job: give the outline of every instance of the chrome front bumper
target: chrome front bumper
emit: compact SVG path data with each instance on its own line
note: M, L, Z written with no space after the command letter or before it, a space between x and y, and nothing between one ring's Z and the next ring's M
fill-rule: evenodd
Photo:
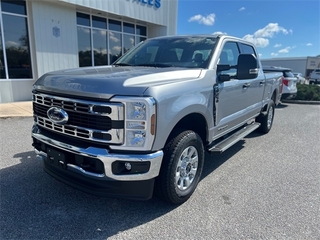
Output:
M32 129L32 137L43 143L53 147L73 154L78 155L85 157L95 158L101 161L104 165L104 174L100 174L89 172L78 166L71 164L67 163L66 169L71 171L76 172L84 176L92 178L116 180L119 181L136 181L149 180L158 177L163 157L163 151L158 151L153 153L145 154L123 154L109 153L107 149L93 147L85 148L78 147L58 140L49 138L42 134L40 130L35 124ZM116 161L127 162L150 162L150 166L149 171L145 173L133 174L126 174L122 175L118 174L114 174L112 171L112 163ZM35 149L37 155L43 158L47 158L47 153L43 151Z

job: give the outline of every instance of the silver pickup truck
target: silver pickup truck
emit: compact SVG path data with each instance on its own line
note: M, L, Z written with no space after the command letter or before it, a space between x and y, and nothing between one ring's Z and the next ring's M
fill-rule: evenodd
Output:
M255 47L250 43L234 37L223 35L194 35L190 36L171 36L149 39L136 46L110 66L79 68L48 73L39 78L34 85L33 96L34 125L32 129L33 147L43 161L45 171L59 180L81 190L98 195L147 200L155 194L163 200L176 204L182 203L188 199L196 188L202 173L205 151L221 153L248 134L257 129L264 133L269 132L273 124L275 106L279 101L281 73L272 73L264 74Z

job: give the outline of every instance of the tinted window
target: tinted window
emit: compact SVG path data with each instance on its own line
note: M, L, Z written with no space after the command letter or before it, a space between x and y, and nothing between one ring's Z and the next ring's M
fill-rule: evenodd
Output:
M134 34L135 32L134 25L129 23L123 23L123 30L124 32Z
M283 74L284 77L294 77L293 73L290 71L284 71Z
M3 12L8 12L18 14L26 15L26 8L25 1L11 1L13 0L8 1L2 0L1 3L1 7Z
M1 79L6 78L5 65L3 53L2 37L1 35L2 35L1 27L0 29L0 77Z
M224 64L234 66L238 65L237 64L239 53L240 55L237 43L233 42L226 42L224 46L220 55L219 60L219 64ZM231 78L235 78L237 74L237 70L234 68L231 69L226 71L221 72L223 73L221 74L226 74L230 76Z
M7 61L9 78L32 78L31 58L30 56L29 41L27 23L27 18L11 15L3 14L3 26Z
M253 47L249 45L241 43L240 42L241 48L241 53L248 54L254 54L252 55L256 56L256 54Z
M79 25L90 26L90 16L86 14L81 13L77 13L77 24Z
M107 29L107 23L105 18L98 17L94 16L92 16L92 23L93 27L105 29Z
M120 21L112 20L109 19L109 30L119 31L123 30L121 28L121 23Z
M147 30L145 26L141 26L137 25L136 28L136 33L137 35L141 35L146 36L147 34Z
M146 37L142 37L138 36L136 38L136 44L146 40Z
M122 34L114 32L109 32L109 48L110 48L108 52L109 52L110 58L110 62L111 64L116 60L122 55L122 43L121 38L122 40Z
M130 35L124 34L123 39L123 53L127 52L127 51L133 47L134 47L135 43L135 37L132 35Z
M91 31L89 28L79 27L78 28L78 47L79 61L79 65L80 67L87 66L92 66L92 60L91 43L91 39L90 34L91 36Z
M108 64L107 47L107 31L103 30L98 30L94 29L92 30L93 34L93 41L94 61L94 66L106 65Z

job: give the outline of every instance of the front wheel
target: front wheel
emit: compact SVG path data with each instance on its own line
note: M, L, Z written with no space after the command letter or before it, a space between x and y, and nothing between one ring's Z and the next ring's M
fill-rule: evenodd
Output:
M274 117L275 105L273 101L274 100L270 100L270 102L268 110L266 115L264 116L260 116L257 118L257 122L261 123L259 130L260 132L264 133L268 133L271 129L273 123Z
M174 136L166 145L164 149L164 157L159 176L156 178L155 187L155 194L162 199L173 204L180 204L186 201L192 194L196 188L201 176L204 162L204 149L202 141L200 137L197 133L187 130L189 131L182 131Z

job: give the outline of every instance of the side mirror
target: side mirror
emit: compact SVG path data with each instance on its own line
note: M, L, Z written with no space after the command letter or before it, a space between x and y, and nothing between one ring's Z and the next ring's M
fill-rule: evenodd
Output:
M217 72L226 71L231 69L231 66L227 64L218 64L217 67Z
M252 79L257 78L259 71L258 65L258 61L254 55L250 54L240 54L238 58L237 73L237 77L239 80L244 79Z

